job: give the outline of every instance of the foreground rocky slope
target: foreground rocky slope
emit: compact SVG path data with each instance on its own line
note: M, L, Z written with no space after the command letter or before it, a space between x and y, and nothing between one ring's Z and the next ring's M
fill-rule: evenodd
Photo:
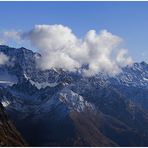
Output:
M27 146L26 142L23 139L12 123L11 123L6 114L4 111L4 109L1 103L0 104L0 146Z
M0 88L1 102L18 129L28 143L32 146L148 146L148 108L147 104L148 100L148 65L144 62L140 63L136 63L129 67L130 66L124 67L122 73L114 77L111 77L106 74L100 73L96 76L88 77L83 76L79 71L74 73L69 72L62 69L52 69L45 71L41 71L36 64L36 57L42 56L24 48L17 49L4 46L0 46L0 51L9 56L11 63L0 67Z

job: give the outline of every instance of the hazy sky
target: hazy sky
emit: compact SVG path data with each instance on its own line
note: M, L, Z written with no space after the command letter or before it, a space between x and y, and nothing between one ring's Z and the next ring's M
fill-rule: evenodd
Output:
M136 61L140 61L144 60L148 62L148 6L148 2L0 2L0 34L1 32L0 39L4 31L16 30L27 31L31 29L36 25L41 24L46 24L50 25L57 24L61 24L68 27L72 29L73 33L78 37L82 38L88 30L94 29L99 32L100 30L105 29L114 34L120 36L124 40L123 47L128 48L129 54ZM29 47L29 45L25 44L24 45L18 44L9 40L6 44L17 47L22 46Z

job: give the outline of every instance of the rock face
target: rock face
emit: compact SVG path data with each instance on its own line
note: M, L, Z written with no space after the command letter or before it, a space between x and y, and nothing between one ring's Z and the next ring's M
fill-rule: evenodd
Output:
M0 146L27 146L26 142L23 139L12 123L11 123L6 114L4 111L4 108L0 102Z
M0 46L0 52L2 52L8 56L11 63L0 67L0 101L3 105L7 113L15 124L17 128L29 145L34 146L148 146L148 91L148 64L144 62L136 63L131 66L124 67L119 75L112 77L108 76L107 74L101 73L91 77L85 77L79 72L69 72L62 69L53 69L42 71L36 66L36 57L42 56L24 48L17 49L6 46Z

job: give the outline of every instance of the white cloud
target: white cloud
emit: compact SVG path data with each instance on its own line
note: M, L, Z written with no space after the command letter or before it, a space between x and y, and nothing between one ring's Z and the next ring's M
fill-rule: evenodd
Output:
M3 53L1 51L0 53L0 65L4 65L5 64L9 61L9 57Z
M20 32L13 30L11 31L5 31L4 33L4 37L16 40L20 40L21 39L21 35Z
M80 39L76 37L70 28L62 25L36 25L33 29L27 32L21 34L15 32L11 34L7 33L7 36L30 41L30 43L38 49L42 56L41 58L37 60L37 64L42 70L46 70L52 68L64 68L65 70L74 71L80 68L85 64L87 64L89 68L82 71L85 75L89 76L97 74L99 72L104 72L110 75L114 75L119 73L121 71L121 67L132 63L132 58L127 56L127 49L120 49L120 44L122 43L122 39L118 36L114 35L106 30L102 30L99 34L94 30L88 31L84 37Z
M0 45L3 45L5 42L3 39L0 39Z
M126 56L128 52L128 50L126 49L120 49L118 52L116 59L119 64L120 66L121 64L121 67L128 65L132 63L132 58L130 57L126 57Z
M24 39L28 39L31 43L31 44L40 49L39 50L40 54L41 52L42 58L37 62L41 69L46 70L46 69L55 68L63 68L67 70L73 71L81 66L79 62L75 59L78 57L78 53L76 52L79 52L77 48L79 48L79 46L77 46L78 39L76 37L72 32L70 28L62 26L63 25L36 25L34 29L27 33L24 33L23 36ZM82 51L81 54L83 54Z

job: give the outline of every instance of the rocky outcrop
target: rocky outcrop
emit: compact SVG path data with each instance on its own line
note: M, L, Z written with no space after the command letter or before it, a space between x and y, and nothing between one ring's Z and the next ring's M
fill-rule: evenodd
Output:
M23 139L20 134L16 129L12 123L8 118L6 114L2 105L1 103L0 105L0 146L27 146L26 142Z

